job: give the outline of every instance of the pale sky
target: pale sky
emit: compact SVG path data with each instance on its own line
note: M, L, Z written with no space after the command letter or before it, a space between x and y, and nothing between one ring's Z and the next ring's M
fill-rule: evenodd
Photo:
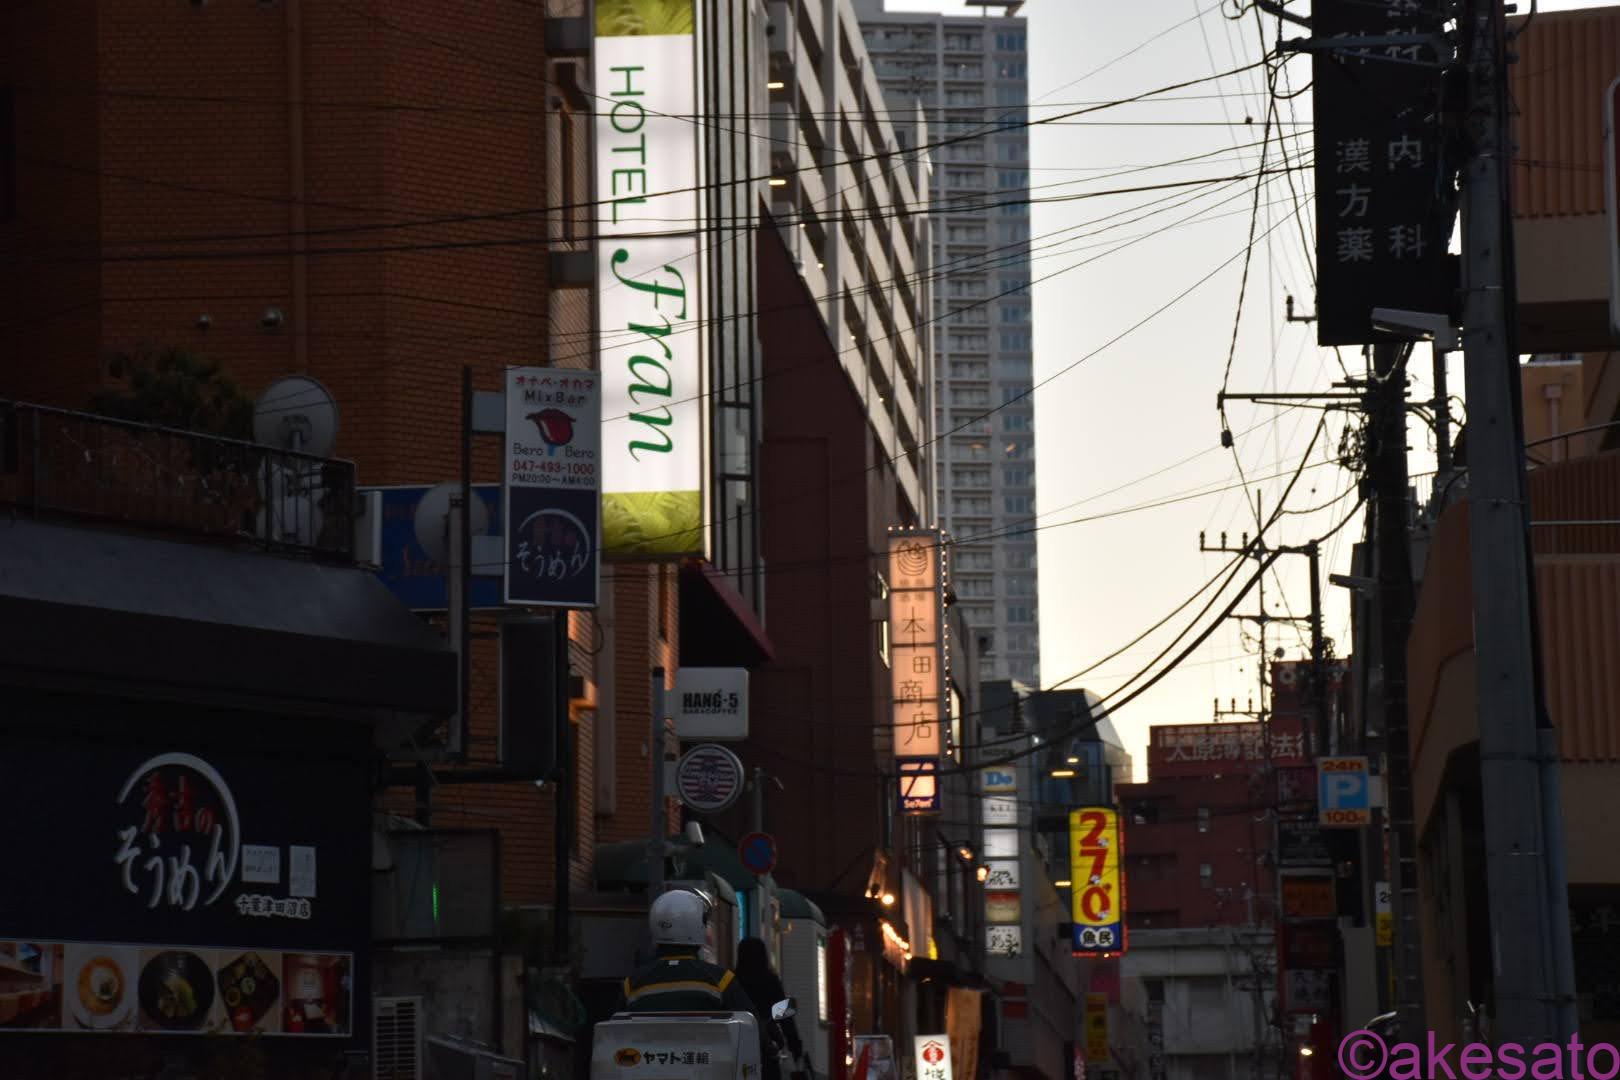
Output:
M1068 521L1239 483L1233 453L1222 448L1216 402L1231 339L1242 267L1241 257L1135 331L1132 327L1246 247L1254 182L1041 202L1051 196L1255 172L1265 112L1264 70L1256 70L1032 130L1031 159L1035 361L1036 412L1042 680L1048 686L1099 661L1161 619L1220 570L1228 557L1199 553L1199 534L1252 532L1256 521L1241 489L1089 522ZM1029 0L1022 12L1029 24L1031 120L1248 65L1261 56L1260 32L1252 12L1236 23L1224 17L1219 0ZM1309 264L1287 182L1279 175L1262 191L1257 235L1279 226L1254 246L1230 391L1322 390L1342 375L1332 352L1315 346L1314 326L1284 321L1285 297L1292 292L1298 315L1315 311ZM1220 628L1184 665L1113 715L1143 780L1149 725L1209 722L1215 697L1244 709L1258 693L1253 628L1233 621ZM1304 453L1321 412L1233 403L1227 409L1245 474L1270 509ZM1317 512L1285 516L1270 534L1271 543L1300 544L1329 530L1355 505L1352 476L1332 463L1304 471L1287 505ZM1349 652L1348 597L1325 576L1346 570L1362 525L1359 514L1323 548L1326 633ZM1202 600L1159 632L1075 683L1106 697L1149 662L1197 613ZM1266 607L1273 616L1309 613L1306 559L1285 555L1266 582ZM1309 162L1309 94L1279 107L1267 167L1279 167L1277 131L1294 165ZM1297 659L1309 655L1307 630L1273 623L1266 645ZM1415 423L1410 429L1413 475L1434 469L1430 432ZM977 14L965 5L934 0L887 0L888 10ZM1334 457L1347 417L1330 412L1312 464ZM1313 237L1310 172L1294 173L1307 237ZM1421 348L1413 357L1414 399L1429 395L1429 352ZM1310 82L1309 61L1300 57L1286 68L1293 91ZM1202 154L1201 161L1109 177L1099 175ZM1344 349L1342 359L1353 375L1363 370L1359 350ZM1542 2L1541 11L1598 5L1578 2ZM1461 363L1454 357L1450 388L1460 393ZM1275 40L1276 20L1265 18L1266 39ZM1252 591L1238 610L1258 611ZM1123 250L1102 254L1135 237L1146 237Z

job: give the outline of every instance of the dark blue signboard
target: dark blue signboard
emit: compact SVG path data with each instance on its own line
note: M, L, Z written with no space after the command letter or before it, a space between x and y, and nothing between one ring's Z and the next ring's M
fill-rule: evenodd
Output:
M416 539L414 519L418 505L432 487L426 486L377 488L382 494L381 563L378 575L407 608L418 611L441 611L447 607L445 570L442 565L432 560ZM481 610L503 608L501 566L475 567L470 590L471 607ZM475 484L474 496L484 503L488 512L487 535L499 537L502 529L500 488L498 484Z
M597 603L599 515L600 496L594 489L570 489L514 486L508 492L512 525L507 541L508 595L512 603L552 606L592 607Z

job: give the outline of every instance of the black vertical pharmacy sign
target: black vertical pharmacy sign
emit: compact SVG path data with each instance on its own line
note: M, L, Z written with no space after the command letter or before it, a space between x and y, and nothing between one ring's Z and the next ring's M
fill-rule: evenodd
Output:
M1457 264L1446 254L1455 205L1454 186L1441 141L1441 21L1436 0L1316 0L1312 22L1318 340L1320 345L1359 345L1384 339L1374 328L1371 314L1375 307L1441 313L1452 309ZM1395 38L1370 44L1361 38Z

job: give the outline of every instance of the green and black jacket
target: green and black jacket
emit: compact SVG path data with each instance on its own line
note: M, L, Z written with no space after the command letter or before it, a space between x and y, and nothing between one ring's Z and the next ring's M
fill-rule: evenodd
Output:
M770 1044L769 1020L759 1012L731 971L703 960L695 954L672 951L657 958L624 980L615 1012L746 1012L754 1015L763 1054Z

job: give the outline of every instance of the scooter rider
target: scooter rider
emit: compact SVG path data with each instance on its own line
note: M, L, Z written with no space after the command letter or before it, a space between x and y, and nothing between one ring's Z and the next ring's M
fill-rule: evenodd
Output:
M711 902L694 891L676 890L661 895L654 902L648 916L656 957L625 979L614 1012L746 1012L753 1015L758 1030L762 1062L772 1054L774 1022L752 1002L731 971L707 960L700 952L712 949Z

